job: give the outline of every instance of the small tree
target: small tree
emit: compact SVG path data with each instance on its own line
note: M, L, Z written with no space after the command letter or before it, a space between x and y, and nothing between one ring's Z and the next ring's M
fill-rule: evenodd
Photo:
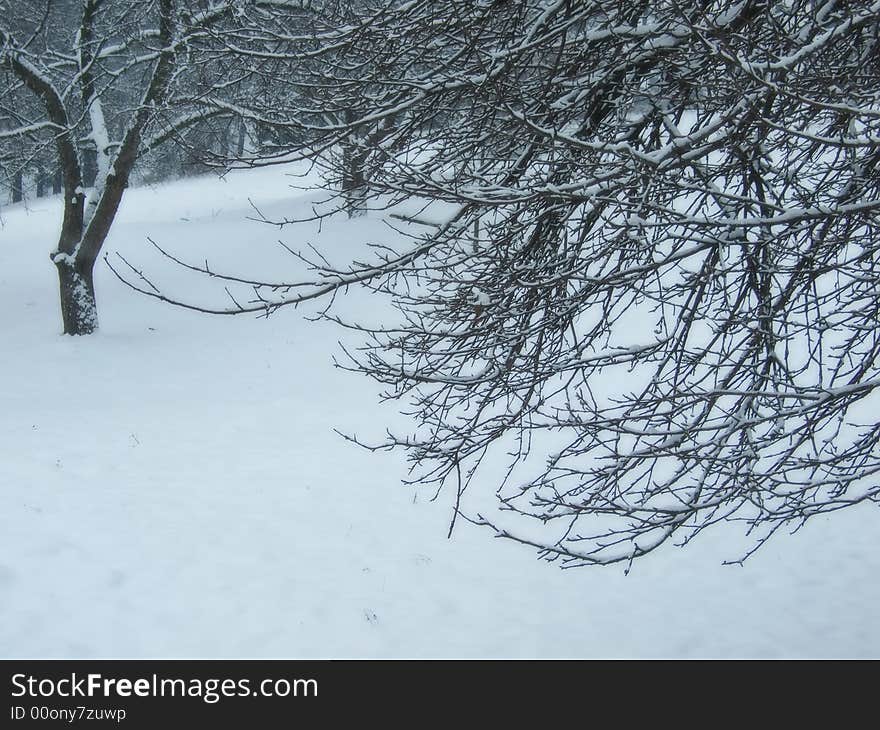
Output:
M510 453L509 471L498 487L501 512L469 514L469 519L572 565L628 563L670 542L686 543L709 526L741 520L759 546L781 527L880 498L880 428L876 420L880 315L880 5L868 1L622 2L618 1L444 2L385 2L358 30L346 29L353 57L334 45L314 80L337 105L342 94L361 100L356 118L343 125L300 120L313 145L363 138L363 126L396 116L393 134L371 150L378 160L369 184L387 203L410 197L447 206L409 246L339 271L316 261L319 277L287 286L254 283L256 298L235 311L268 311L361 282L394 299L400 321L358 327L371 339L348 363L388 385L390 397L409 398L418 428L380 446L407 448L422 482L452 482L460 500L489 452ZM374 49L371 64L347 64L369 47Z
M162 143L185 142L184 132L216 118L235 118L248 125L264 113L260 97L250 93L249 79L264 72L271 61L258 51L264 46L258 29L280 23L295 28L297 15L312 3L263 0L200 2L157 0L133 3L123 0L45 0L23 3L0 3L0 67L4 86L0 90L7 121L0 128L0 144L20 144L22 140L46 148L54 147L63 180L63 219L58 243L51 257L58 271L64 333L81 335L93 332L98 324L93 271L136 164L148 152Z

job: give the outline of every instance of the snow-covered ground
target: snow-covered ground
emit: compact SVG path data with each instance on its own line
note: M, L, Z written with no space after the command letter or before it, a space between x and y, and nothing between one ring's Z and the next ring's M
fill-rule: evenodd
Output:
M102 262L97 277L102 332L84 340L61 337L54 270L48 258L59 224L59 201L46 198L0 211L0 657L377 657L880 656L880 510L870 507L818 518L794 536L777 537L740 568L720 565L748 546L735 529L707 533L684 550L666 550L639 561L627 577L619 567L566 571L536 560L532 551L461 522L447 541L451 494L430 503L427 493L401 486L406 467L402 454L368 453L339 438L333 427L380 439L387 424L405 424L392 405L378 405L374 383L330 366L342 332L332 324L306 321L307 311L281 311L270 319L212 318L149 301L119 284ZM293 263L276 241L344 254L387 231L379 215L278 229L253 221L249 198L269 216L305 216L319 195L290 189L282 167L129 190L107 248L121 251L177 295L225 303L217 283L185 276L148 250L147 236L185 257L241 272L264 271L282 279ZM346 305L367 312L377 304L365 292L353 292Z

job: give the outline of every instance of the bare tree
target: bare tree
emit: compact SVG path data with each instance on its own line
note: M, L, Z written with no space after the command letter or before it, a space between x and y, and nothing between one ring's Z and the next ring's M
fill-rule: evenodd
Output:
M336 270L317 260L313 280L283 284L245 282L255 292L249 304L230 308L187 304L208 312L266 312L359 283L393 298L400 320L373 326L348 322L369 336L346 364L387 384L389 396L409 399L417 427L378 446L408 449L421 482L453 485L463 515L568 566L627 563L669 543L683 544L719 522L742 521L757 547L783 526L797 528L811 517L880 499L880 427L876 419L880 312L880 3L863 0L748 0L732 3L701 0L465 2L381 2L358 28L347 27L308 82L336 105L357 110L354 120L329 125L321 115L297 118L311 148L364 138L360 129L394 117L393 130L369 151L377 161L369 186L387 204L414 198L429 206L407 248L379 248L373 261ZM497 490L500 511L468 513L462 496L491 453L509 454L509 471ZM348 63L373 48L371 64Z
M166 142L186 143L185 132L212 120L237 118L248 124L261 116L260 97L249 93L251 79L266 71L266 58L250 53L261 47L260 27L281 23L295 28L297 15L313 3L290 0L150 0L134 3L123 0L44 1L0 3L0 67L4 86L0 93L6 123L0 126L0 144L20 144L22 140L40 149L54 148L63 179L64 209L60 237L51 258L58 270L64 333L85 335L96 330L98 320L92 272L138 160L155 147Z

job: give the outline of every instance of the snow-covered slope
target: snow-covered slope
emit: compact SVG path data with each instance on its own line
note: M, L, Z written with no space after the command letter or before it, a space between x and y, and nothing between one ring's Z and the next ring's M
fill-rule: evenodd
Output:
M685 550L667 550L639 561L627 577L620 568L563 571L540 561L528 550L462 523L447 541L451 494L430 503L427 494L400 485L406 467L401 454L365 453L338 437L333 427L380 438L387 423L404 423L391 406L378 406L375 384L330 366L341 332L330 324L308 322L301 311L283 311L268 320L207 317L146 300L120 285L102 262L97 279L102 331L90 339L61 338L55 276L48 257L59 223L59 202L48 198L0 211L0 657L88 657L657 656L880 656L876 609L880 595L880 510L868 508L817 519L794 536L777 538L740 568L720 565L744 544L736 531L708 533ZM254 221L249 198L268 216L306 216L320 194L291 190L283 167L130 190L108 244L176 294L223 303L222 287L175 270L148 250L147 236L184 256L245 273L266 272L282 278L295 264L276 242L309 243L339 256L388 232L379 215L351 222L340 219L279 229ZM349 304L364 312L380 304L355 291Z

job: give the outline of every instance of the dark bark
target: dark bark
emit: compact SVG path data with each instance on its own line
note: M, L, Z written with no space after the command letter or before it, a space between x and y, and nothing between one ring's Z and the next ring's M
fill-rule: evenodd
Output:
M82 151L82 175L84 187L91 187L96 183L97 169L97 151L93 148L87 148Z
M23 201L23 174L20 169L13 174L12 187L12 202L15 203Z
M36 196L39 198L46 196L47 180L47 176L44 170L41 168L37 170L36 185L37 185L36 192Z
M53 194L61 194L63 187L63 176L61 168L57 168L54 174L52 181L52 190Z
M82 262L72 262L66 257L60 257L55 261L59 276L61 309L65 335L85 335L93 333L98 327L97 311L93 278L93 264Z
M365 202L367 195L367 183L365 165L369 154L369 150L361 134L353 130L350 139L343 143L342 150L342 168L341 191L349 218L364 214ZM347 110L343 118L347 124L351 124L356 120L353 111Z
M245 148L246 132L244 121L240 121L238 129L238 136L236 146L236 154L238 157L242 157L244 153Z
M64 334L77 335L90 334L97 329L97 313L93 279L94 259L85 261L75 255L80 250L78 246L83 234L83 195L80 193L72 198L66 197L64 201L64 219L56 251L51 257L58 271L60 288L60 299Z
M375 164L375 159L371 159L381 141L393 131L394 123L392 118L382 119L371 131L362 125L357 126L355 115L350 109L344 113L344 122L350 126L349 138L342 144L341 191L350 218L366 214L366 201L370 192L371 164Z
M343 176L341 184L341 191L345 200L345 204L349 217L354 217L365 214L365 204L368 190L365 170L366 156L365 151L354 146L346 145L343 149Z

